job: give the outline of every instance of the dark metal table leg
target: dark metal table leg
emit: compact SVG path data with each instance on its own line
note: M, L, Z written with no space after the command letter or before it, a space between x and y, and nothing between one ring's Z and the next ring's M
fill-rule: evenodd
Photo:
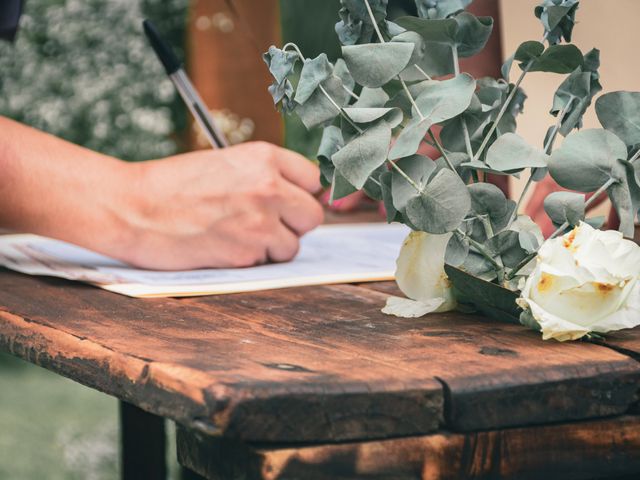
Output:
M166 458L166 443L165 422L164 418L156 416L126 402L120 401L121 470L121 480L166 480L167 475Z
M181 480L207 480L203 477L196 473L184 467L181 467Z

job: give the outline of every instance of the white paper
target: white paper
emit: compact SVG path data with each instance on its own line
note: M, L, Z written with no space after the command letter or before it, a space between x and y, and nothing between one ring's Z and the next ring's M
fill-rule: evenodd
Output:
M237 269L206 269L187 271L156 271L136 269L118 261L64 242L34 235L14 235L0 236L0 265L26 274L54 276L91 283L111 291L135 297L184 296L232 293L298 286L350 282L389 280L393 279L396 259L403 241L408 233L407 227L401 225L371 224L322 226L302 238L300 252L292 262Z

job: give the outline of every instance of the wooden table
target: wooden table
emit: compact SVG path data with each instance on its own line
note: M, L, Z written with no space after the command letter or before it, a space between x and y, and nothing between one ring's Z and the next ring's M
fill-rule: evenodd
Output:
M34 278L0 269L0 349L123 400L124 478L151 479L163 477L163 417L178 422L178 460L207 479L436 479L497 478L535 479L640 478L640 418L638 404L640 377L640 329L610 336L605 344L544 342L536 332L470 315L438 314L419 319L402 319L381 315L380 309L393 284L346 285L300 288L246 294L180 299L131 299L83 285L55 279Z

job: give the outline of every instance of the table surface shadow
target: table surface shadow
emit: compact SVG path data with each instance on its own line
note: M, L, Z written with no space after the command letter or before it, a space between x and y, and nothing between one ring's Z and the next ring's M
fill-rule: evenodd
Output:
M393 438L439 431L466 432L622 415L634 408L640 377L640 364L632 357L640 351L639 331L620 332L603 345L584 342L562 343L541 340L539 334L518 326L460 314L436 314L415 320L386 316L379 311L389 293L396 292L392 284L341 285L297 288L243 294L182 299L131 299L77 283L51 278L35 278L0 269L0 347L20 357L161 416L168 417L195 431L253 442L301 443Z

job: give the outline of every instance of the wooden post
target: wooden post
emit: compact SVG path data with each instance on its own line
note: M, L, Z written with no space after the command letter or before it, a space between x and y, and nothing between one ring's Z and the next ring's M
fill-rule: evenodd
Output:
M250 140L263 140L281 144L283 140L283 123L280 115L275 109L267 89L272 79L261 57L271 44L280 44L279 0L195 0L191 5L188 19L187 30L188 69L195 85L232 143ZM193 128L190 135L192 148L209 148L208 144L201 139Z
M119 401L120 413L121 459L121 480L166 480L167 473L166 462L166 446L165 423L164 418L154 415L126 402Z

